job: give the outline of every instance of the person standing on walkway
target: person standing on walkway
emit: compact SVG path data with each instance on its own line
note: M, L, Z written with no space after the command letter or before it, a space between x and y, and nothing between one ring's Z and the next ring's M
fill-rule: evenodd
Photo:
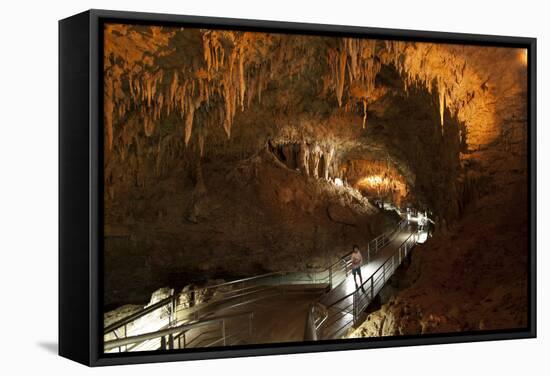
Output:
M351 255L351 260L352 272L356 288L357 289L359 288L358 285L356 276L358 275L359 277L361 289L364 291L363 282L361 272L361 268L363 261L363 259L360 251L359 250L359 246L355 245L353 247L353 251Z

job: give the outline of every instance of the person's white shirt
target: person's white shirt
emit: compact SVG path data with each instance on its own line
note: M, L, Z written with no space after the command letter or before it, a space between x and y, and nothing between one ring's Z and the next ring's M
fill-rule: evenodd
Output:
M354 251L351 256L352 267L356 268L361 266L363 259L362 261L362 256L360 252L358 251Z

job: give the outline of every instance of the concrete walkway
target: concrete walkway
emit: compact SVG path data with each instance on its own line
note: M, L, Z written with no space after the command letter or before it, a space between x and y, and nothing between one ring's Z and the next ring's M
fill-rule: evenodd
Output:
M224 323L224 336L231 337L225 344L230 345L257 343L278 343L290 341L295 342L303 340L308 315L312 303L317 302L327 309L326 319L317 331L317 339L330 339L341 338L354 323L354 297L363 304L357 311L364 310L381 289L402 261L400 247L418 228L414 224L402 228L389 238L388 243L377 251L361 269L365 291L357 291L352 273L346 276L344 269L334 271L342 274L343 281L332 289L327 291L329 284L323 278L317 279L315 273L295 272L263 277L255 283L246 295L236 299L222 299L218 302L214 301L201 309L201 320L222 316L253 312L253 320L240 322L240 318ZM211 328L201 327L186 334L185 347L200 347L221 337L219 331ZM127 348L123 351L149 350L149 347L158 348L161 339L156 339L139 344L131 349ZM177 312L177 323L195 320L191 311L185 309ZM391 267L389 262L382 268L383 264L392 257ZM241 336L241 332L250 333L246 338ZM355 322L361 318L359 313L355 318ZM372 288L369 280L372 276Z
M329 339L340 338L353 323L353 293L357 290L352 273L341 284L331 290L318 301L328 309L328 316L322 328L321 339ZM363 282L367 281L372 275L375 281L383 272L380 268L388 258L395 254L403 243L412 233L416 231L416 226L406 227L396 234L392 240L383 248L378 251L375 256L371 258L370 262L362 266L361 271ZM360 289L359 294L365 294ZM368 286L365 286L367 292L368 294ZM383 286L377 286L381 289Z

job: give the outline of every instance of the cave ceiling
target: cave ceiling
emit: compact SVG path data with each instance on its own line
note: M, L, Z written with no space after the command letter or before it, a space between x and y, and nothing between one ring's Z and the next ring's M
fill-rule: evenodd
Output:
M174 148L186 148L201 156L208 150L214 156L223 145L223 153L261 149L269 143L305 145L312 154L316 150L327 158L340 161L342 166L351 161L384 161L412 187L423 179L426 186L430 177L418 178L419 170L410 163L419 159L434 159L432 167L455 169L494 143L502 131L500 124L521 105L515 98L526 90L525 81L520 79L525 74L524 51L518 49L316 36L106 24L104 38L104 117L106 160L127 158L132 148L146 150L151 154L176 155ZM428 154L434 149L444 156Z

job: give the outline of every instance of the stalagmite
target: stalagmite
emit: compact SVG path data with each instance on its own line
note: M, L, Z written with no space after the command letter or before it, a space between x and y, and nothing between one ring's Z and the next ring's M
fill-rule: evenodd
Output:
M324 155L325 160L324 169L324 176L325 180L329 180L329 173L330 167L332 164L333 158L335 153L335 149L331 146L328 151Z
M300 145L299 156L299 169L307 176L309 176L309 150L307 145L305 141L302 141Z
M315 145L312 152L313 161L312 174L315 178L319 178L319 165L322 154L322 152L321 148L317 145Z

